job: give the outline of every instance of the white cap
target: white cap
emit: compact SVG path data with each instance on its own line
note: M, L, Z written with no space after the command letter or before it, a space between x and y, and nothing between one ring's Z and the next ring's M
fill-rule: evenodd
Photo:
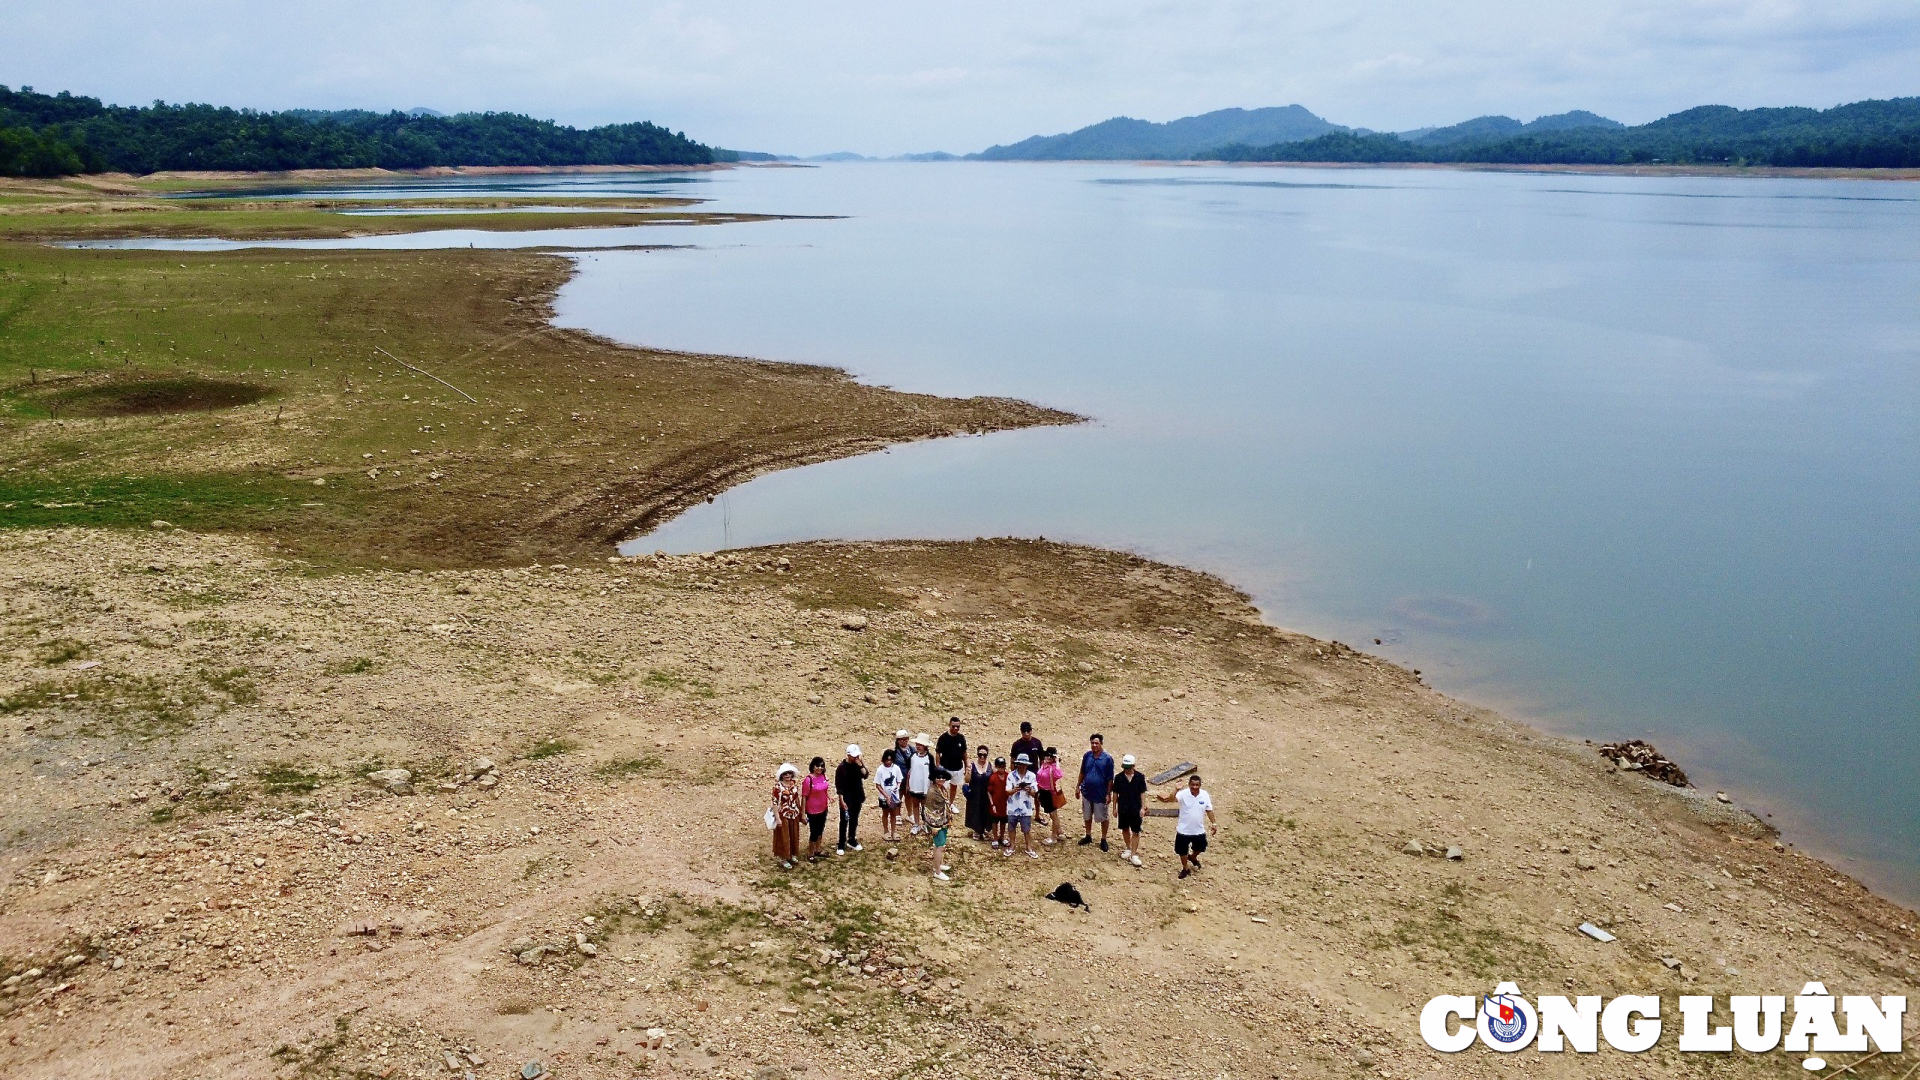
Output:
M1031 765L1031 760L1027 754L1021 753L1014 758L1015 764L1024 765Z
M905 729L900 729L896 731L895 738L897 739L904 738L908 738L912 733Z
M848 757L855 758L862 756L861 749L858 744L849 744L846 749L846 754Z
M1136 764L1136 758L1131 754L1125 754L1120 761L1123 766L1133 765Z
M790 762L785 762L779 766L776 772L776 780L789 773L793 773L797 775L798 771L797 766Z

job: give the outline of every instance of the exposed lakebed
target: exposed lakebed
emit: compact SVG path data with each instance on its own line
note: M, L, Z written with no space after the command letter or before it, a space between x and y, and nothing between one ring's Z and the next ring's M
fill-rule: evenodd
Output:
M1220 573L1251 591L1272 620L1420 667L1436 685L1563 732L1654 740L1704 785L1721 786L1896 895L1920 894L1920 304L1920 193L1908 185L1839 181L1532 175L1436 171L901 164L707 172L671 192L713 198L702 210L848 215L847 219L501 234L432 233L298 246L699 244L693 250L589 253L560 300L560 322L640 344L830 364L905 390L1015 396L1095 417L1094 424L925 443L761 477L629 546L681 551L819 537L1037 535L1129 549ZM637 180L512 178L553 195L635 194Z

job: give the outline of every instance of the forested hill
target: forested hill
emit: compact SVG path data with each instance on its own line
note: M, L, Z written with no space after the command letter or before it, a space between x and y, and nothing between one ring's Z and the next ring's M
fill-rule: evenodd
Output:
M1181 160L1229 143L1260 145L1310 138L1342 129L1297 105L1249 110L1230 108L1162 123L1118 117L1065 134L1032 137L1010 145L996 146L970 157L977 160Z
M93 98L0 88L0 175L50 175L115 171L142 173L164 170L282 170L312 168L412 168L461 165L544 166L619 164L688 165L713 163L713 149L649 122L608 125L582 130L511 113L439 115L423 110L384 113L295 111L271 113L203 105L108 106Z
M1340 131L1303 141L1225 145L1194 157L1207 160L1321 162L1421 162L1620 165L1653 164L1863 168L1920 167L1920 97L1864 101L1821 111L1809 108L1740 109L1705 105L1634 127L1594 124L1572 127L1527 127L1513 131L1500 124L1483 124L1478 131L1466 131L1475 121L1444 130L1450 137L1436 141L1431 132L1407 133L1413 137Z

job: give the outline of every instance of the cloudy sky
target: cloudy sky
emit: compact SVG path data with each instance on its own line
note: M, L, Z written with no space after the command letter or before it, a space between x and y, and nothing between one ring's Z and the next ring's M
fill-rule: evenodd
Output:
M7 0L0 28L0 83L89 94L117 103L200 100L233 106L520 111L577 124L651 118L718 146L783 152L969 150L1125 114L1158 121L1223 107L1299 103L1337 123L1395 130L1502 112L1520 118L1584 107L1635 124L1696 104L1829 106L1862 98L1920 95L1920 3L1915 0L1216 0L706 0L697 4L632 0L341 0L323 4L298 0Z

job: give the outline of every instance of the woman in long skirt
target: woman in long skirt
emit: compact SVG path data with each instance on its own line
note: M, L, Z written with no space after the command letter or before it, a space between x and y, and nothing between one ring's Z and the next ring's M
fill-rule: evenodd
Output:
M801 823L804 817L797 767L790 763L783 763L776 772L776 784L772 791L770 808L776 817L773 831L773 855L784 869L792 869L799 854L801 845Z
M966 797L965 826L975 840L984 841L991 826L991 815L988 794L988 784L992 771L989 762L989 747L982 745L977 748L977 758L967 766L963 787Z

